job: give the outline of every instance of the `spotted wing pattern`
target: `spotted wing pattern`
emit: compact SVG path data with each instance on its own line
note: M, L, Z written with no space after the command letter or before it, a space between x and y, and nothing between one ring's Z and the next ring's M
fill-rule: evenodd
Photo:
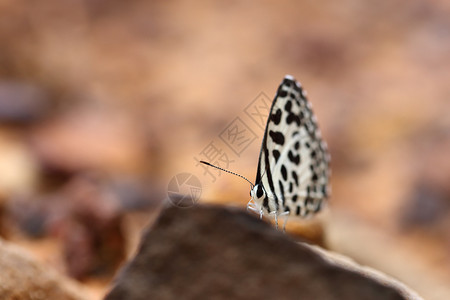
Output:
M286 76L279 87L271 108L265 131L261 149L255 184L262 184L266 192L266 196L262 204L263 213L273 213L279 215L284 213L303 217L321 210L323 200L329 196L329 164L330 158L326 144L322 139L315 115L313 113L311 105L306 98L306 93L298 82L291 76Z

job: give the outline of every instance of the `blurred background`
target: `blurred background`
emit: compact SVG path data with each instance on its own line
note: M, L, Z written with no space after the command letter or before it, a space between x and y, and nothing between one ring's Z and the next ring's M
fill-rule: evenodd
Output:
M239 178L204 169L197 160L209 160L254 180L263 132L260 119L285 74L292 74L307 90L332 157L332 195L324 221L327 247L399 279L428 299L450 299L450 3L446 1L389 1L363 2L354 0L334 1L219 1L213 2L163 1L46 0L42 1L0 0L0 237L28 248L38 259L80 281L90 292L93 299L100 299L118 266L133 253L142 228L153 220L166 198L168 182L179 173L195 174L201 183L201 201L246 206L250 186ZM242 129L247 135L230 138L229 131Z

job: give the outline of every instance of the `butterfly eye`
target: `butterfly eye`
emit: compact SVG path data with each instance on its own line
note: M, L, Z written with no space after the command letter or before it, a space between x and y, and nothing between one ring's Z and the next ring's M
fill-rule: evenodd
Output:
M259 199L260 198L264 195L264 191L262 187L262 185L258 185L256 195Z

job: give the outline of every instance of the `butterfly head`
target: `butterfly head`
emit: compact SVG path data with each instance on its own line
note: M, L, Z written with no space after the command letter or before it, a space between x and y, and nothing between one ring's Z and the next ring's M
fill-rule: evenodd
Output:
M266 199L266 193L264 187L261 185L263 184L258 184L254 185L250 192L250 194L253 200L257 203L262 203L264 199L265 197Z

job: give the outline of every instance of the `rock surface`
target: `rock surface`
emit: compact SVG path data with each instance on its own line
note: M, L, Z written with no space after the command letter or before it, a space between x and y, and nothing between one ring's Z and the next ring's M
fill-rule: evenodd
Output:
M233 209L203 206L197 206L190 209L169 208L164 210L154 226L144 234L137 254L118 276L106 300L126 299L319 299L421 299L416 294L401 284L381 274L374 276L375 272L347 262L326 252L304 244L294 242L281 232L242 211Z
M57 273L50 270L43 265L37 262L25 251L19 247L0 240L0 300L12 299L31 300L48 299L71 300L80 300L87 299L87 296L83 294L78 285Z

